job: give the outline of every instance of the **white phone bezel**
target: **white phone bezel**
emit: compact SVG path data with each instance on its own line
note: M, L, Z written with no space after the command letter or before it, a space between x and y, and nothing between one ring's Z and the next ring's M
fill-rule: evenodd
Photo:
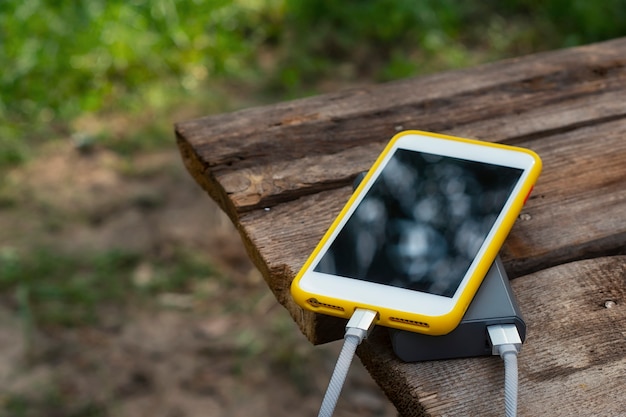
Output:
M465 142L411 133L398 138L359 190L359 194L324 243L300 279L299 286L303 291L323 297L345 300L357 304L361 304L428 316L440 316L449 313L455 306L478 265L478 259L483 257L516 197L525 183L535 160L530 154L498 147L483 146ZM356 209L397 149L406 149L474 161L522 169L523 173L508 198L501 212L452 298L443 296L319 272L313 270Z

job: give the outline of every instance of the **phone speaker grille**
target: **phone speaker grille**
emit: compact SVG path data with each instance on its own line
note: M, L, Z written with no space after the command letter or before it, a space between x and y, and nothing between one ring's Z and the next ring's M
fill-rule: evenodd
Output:
M311 298L307 300L308 303L314 307L319 308L323 307L328 308L339 311L344 311L346 310L342 307L320 302L316 299L315 298Z
M425 328L429 328L429 324L425 322L423 322L411 320L400 318L394 317L390 317L389 320L395 322L421 327Z

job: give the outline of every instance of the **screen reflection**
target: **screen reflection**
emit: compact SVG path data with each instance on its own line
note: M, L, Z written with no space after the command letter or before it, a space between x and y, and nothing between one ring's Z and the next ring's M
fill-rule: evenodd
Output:
M400 149L396 151L370 189L316 266L314 271L384 284L450 297L454 294L523 171L519 169Z

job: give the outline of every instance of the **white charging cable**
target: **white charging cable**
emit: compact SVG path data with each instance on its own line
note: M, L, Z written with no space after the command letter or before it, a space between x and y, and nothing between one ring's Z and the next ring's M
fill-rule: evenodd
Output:
M346 326L343 346L330 381L319 412L318 417L332 417L346 377L357 347L371 332L374 327L378 317L378 313L374 311L365 309L356 309ZM487 328L493 355L498 355L503 358L505 367L505 405L506 417L516 417L517 413L518 378L517 355L521 349L522 342L516 326L513 324L490 325Z
M492 347L492 354L501 356L504 361L505 371L505 385L504 389L505 395L505 405L506 417L515 417L517 413L518 381L518 374L517 355L521 349L522 343L517 327L513 324L503 324L501 325L492 325L487 327L489 337Z
M357 347L369 334L374 327L378 317L378 313L371 310L357 308L347 324L344 339L344 343L335 367L319 412L318 417L330 417L332 416L346 377Z

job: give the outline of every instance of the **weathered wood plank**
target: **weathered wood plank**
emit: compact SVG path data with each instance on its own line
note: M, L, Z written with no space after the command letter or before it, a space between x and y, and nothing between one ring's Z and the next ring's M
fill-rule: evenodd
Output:
M528 325L528 335L519 358L519 416L549 415L554 416L609 416L625 415L624 382L626 378L626 256L615 256L575 262L559 266L516 279L511 283ZM475 358L407 364L400 361L393 355L386 331L380 329L360 347L359 354L366 367L404 416L503 416L503 364L499 357ZM423 408L415 407L418 402Z
M384 144L397 130L411 128L460 134L472 137L508 142L540 136L626 116L626 106L621 98L626 94L626 40L618 40L597 45L507 61L463 71L452 72L286 103L181 123L176 128L180 146L192 174L201 184L205 184L224 209L234 219L242 212L267 207L302 196L349 184L357 169L369 166ZM336 167L330 170L319 169L325 166Z
M624 253L626 249L626 118L615 121L582 128L563 134L520 143L520 145L530 147L541 155L544 163L544 170L527 205L503 247L502 255L510 275L515 276L573 260L611 253Z
M224 170L215 173L215 179L222 187L229 200L234 206L233 211L242 212L273 206L312 193L340 187L350 183L357 173L367 169L384 146L384 140L327 154L319 152L291 160L277 160L242 169ZM626 105L622 98L626 95L626 76L623 82L624 89L600 95L596 99L593 107L589 107L589 97L566 100L544 107L505 117L483 120L442 132L486 140L514 144L524 143L531 147L531 140L612 120L626 118ZM402 127L425 129L417 121L405 122ZM432 117L453 117L453 115L444 116L436 114ZM285 146L296 146L294 143Z

